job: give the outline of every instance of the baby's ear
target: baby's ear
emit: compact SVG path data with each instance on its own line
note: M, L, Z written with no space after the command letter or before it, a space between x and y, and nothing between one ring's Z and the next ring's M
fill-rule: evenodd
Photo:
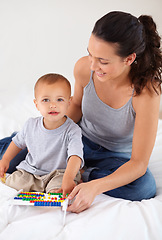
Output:
M69 105L71 102L73 97L71 96L69 99Z
M35 105L39 112L38 105L36 99L33 100L33 101Z

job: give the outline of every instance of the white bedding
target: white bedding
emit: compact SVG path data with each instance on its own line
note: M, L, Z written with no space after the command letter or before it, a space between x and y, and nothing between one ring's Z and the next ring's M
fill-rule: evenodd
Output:
M149 166L156 180L157 186L157 194L155 198L148 200L144 200L141 202L133 202L120 199L116 199L102 194L97 196L91 207L87 210L79 214L68 213L66 219L66 225L62 227L63 213L60 208L37 207L27 206L10 206L8 201L16 192L16 190L9 188L0 182L0 240L52 240L54 239L71 240L75 239L80 240L96 240L100 239L119 240L162 240L162 120L159 120L158 133L154 149L150 161ZM25 120L32 115L34 116L38 113L34 109L32 101L32 94L28 96L22 95L16 100L13 99L12 104L7 104L3 105L3 99L0 95L0 108L1 112L0 119L0 138L7 136L15 130L19 130L24 123Z

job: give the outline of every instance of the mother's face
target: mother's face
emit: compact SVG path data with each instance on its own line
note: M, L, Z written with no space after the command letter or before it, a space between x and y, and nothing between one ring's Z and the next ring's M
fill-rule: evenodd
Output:
M108 80L116 80L128 77L129 72L131 63L129 57L125 58L122 58L116 54L118 45L116 44L118 43L110 43L103 40L99 38L92 34L90 38L88 47L89 57L91 68L91 69L95 74L98 80L104 82Z

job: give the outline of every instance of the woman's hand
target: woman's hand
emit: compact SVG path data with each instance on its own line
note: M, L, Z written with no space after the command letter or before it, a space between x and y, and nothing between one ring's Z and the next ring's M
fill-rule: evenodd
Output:
M76 197L73 203L67 209L67 211L76 212L74 213L79 213L85 210L90 207L95 198L97 194L96 189L96 184L95 180L85 183L82 183L76 186L68 197L69 200L71 200L75 197Z

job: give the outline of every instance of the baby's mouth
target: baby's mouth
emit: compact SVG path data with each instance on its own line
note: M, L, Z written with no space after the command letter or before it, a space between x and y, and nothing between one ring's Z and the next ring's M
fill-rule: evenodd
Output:
M47 114L54 115L58 115L59 113L60 112L51 111Z

